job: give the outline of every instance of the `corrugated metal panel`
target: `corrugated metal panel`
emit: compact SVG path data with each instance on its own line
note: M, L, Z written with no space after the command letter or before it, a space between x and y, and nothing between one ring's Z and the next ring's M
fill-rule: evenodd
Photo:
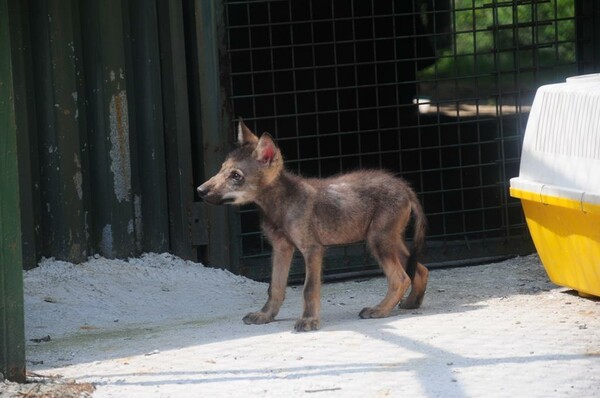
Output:
M102 255L109 257L134 255L141 247L139 228L143 228L141 221L141 200L133 190L132 178L134 178L132 163L137 161L135 142L130 129L130 121L135 111L134 105L130 107L131 99L135 98L131 88L131 81L126 63L126 50L125 43L128 33L126 29L123 2L112 0L110 1L82 2L82 22L85 27L82 40L83 70L86 79L85 94L88 115L89 161L89 178L94 199L91 203L90 213L93 221L89 226L92 242ZM150 80L148 84L156 84Z
M48 0L23 2L17 16L24 24L26 61L22 79L26 90L25 108L30 124L20 147L21 168L30 171L22 178L23 202L27 210L24 219L25 267L32 267L42 255L78 262L96 253L109 257L128 257L147 251L171 251L183 257L196 259L196 250L192 245L191 221L193 216L194 189L187 87L186 53L182 3L163 0L119 0L69 1Z
M198 85L202 89L199 93L199 103L202 116L201 125L202 137L198 144L198 148L204 155L203 169L205 180L218 171L225 156L231 147L233 135L227 127L226 119L228 115L224 106L224 96L222 83L226 80L221 78L225 71L226 64L220 58L222 49L224 24L222 2L195 0L193 4L195 17L197 54ZM234 238L238 229L234 215L234 210L229 207L209 207L207 213L207 222L210 231L207 258L210 265L237 270L239 251L238 241Z
M9 0L0 0L0 7L0 374L10 380L21 382L25 381L25 351L24 336L21 231L19 183L19 174L17 156L17 137L22 131L23 114L17 111L16 103L23 94L24 86L14 78L20 73L12 70L22 67L22 61L20 47L22 40L19 20L14 20L9 23L9 14L14 12L16 5L9 5Z
M197 113L189 108L191 103L188 88L193 82L187 77L198 73L196 69L187 69L187 58L186 49L191 40L184 30L185 23L183 6L179 3L167 0L158 0L158 16L161 62L162 91L164 119L169 211L170 249L184 258L196 257L196 249L191 246L206 244L203 240L190 241L190 227L194 230L203 230L205 219L196 219L193 203L195 188L192 158L192 136L200 135L200 130L191 128L190 120L191 114Z
M236 252L226 245L228 226L227 210L205 211L202 205L194 202L194 188L204 177L203 170L214 169L229 141L220 133L221 117L218 77L218 46L214 36L218 23L211 2L155 0L49 0L12 2L0 0L0 167L1 196L0 243L0 314L1 372L12 379L23 382L25 374L23 318L22 268L32 268L42 256L79 262L96 253L109 257L129 257L148 251L169 251L187 259L198 259L197 246L207 244L206 213L213 222L211 261L226 268ZM201 132L211 130L204 140Z
M86 217L83 197L89 198L89 190L84 188L82 172L84 163L85 137L85 119L80 117L81 99L79 95L82 82L79 61L80 57L77 51L81 48L76 41L80 34L75 1L59 3L55 2L41 2L35 7L31 7L31 45L33 64L33 77L36 118L41 202L42 248L44 252L56 257L81 261L87 257L88 253L86 241Z
M153 200L143 200L137 211L142 211L137 217L142 219L145 233L140 237L142 247L146 250L168 250L169 243L168 214L168 204L166 188L167 175L166 170L164 126L162 107L163 88L161 84L147 84L147 82L161 82L161 66L158 25L158 13L155 1L143 1L135 0L130 2L129 12L136 17L131 19L131 37L130 46L126 50L131 52L132 57L129 75L135 101L132 105L134 113L138 116L134 119L135 126L130 125L129 132L133 136L131 142L138 142L137 148L132 148L132 153L137 153L139 163L144 165L143 173L154 177L152 178L140 178L138 187L134 188L134 192L140 192L142 197L153 197ZM134 212L136 209L135 204L139 200L139 196L134 196Z

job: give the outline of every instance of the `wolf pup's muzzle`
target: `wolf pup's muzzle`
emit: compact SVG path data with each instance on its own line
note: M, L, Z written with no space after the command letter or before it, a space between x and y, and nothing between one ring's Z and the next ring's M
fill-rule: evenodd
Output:
M222 203L222 198L218 195L211 195L211 188L203 184L197 188L197 192L199 196L204 202L215 205L218 205Z
M205 202L212 205L221 205L228 204L234 202L234 198L231 198L217 194L211 193L211 187L208 187L203 184L197 188L197 192L200 198Z
M208 189L203 185L202 185L197 188L197 192L200 198L204 199L208 194L209 193L209 189Z

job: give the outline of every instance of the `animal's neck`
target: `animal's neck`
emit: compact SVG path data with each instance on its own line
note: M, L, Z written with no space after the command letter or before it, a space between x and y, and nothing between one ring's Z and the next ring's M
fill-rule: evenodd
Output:
M272 221L279 224L291 206L298 204L298 198L302 197L302 187L300 177L284 170L267 186L255 200L256 204L260 207L264 215L268 217Z

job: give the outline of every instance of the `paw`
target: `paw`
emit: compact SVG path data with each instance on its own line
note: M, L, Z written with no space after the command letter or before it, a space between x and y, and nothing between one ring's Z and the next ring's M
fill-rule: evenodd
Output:
M320 328L320 322L319 318L309 317L311 318L302 318L297 321L294 328L298 332L303 332L317 330Z
M416 309L420 307L423 301L423 295L418 296L413 298L409 296L406 300L402 301L399 306L402 309Z
M269 323L273 321L273 317L266 314L267 313L261 312L253 312L248 314L243 318L243 322L248 325L253 324L257 324L255 325Z
M360 318L364 319L377 318L383 318L389 316L389 313L377 308L365 307L359 314Z

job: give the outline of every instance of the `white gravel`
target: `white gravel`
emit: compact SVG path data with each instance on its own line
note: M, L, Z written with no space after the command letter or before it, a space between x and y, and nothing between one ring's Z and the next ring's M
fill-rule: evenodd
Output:
M264 326L244 325L241 319L247 312L260 309L266 298L267 285L165 254L149 254L128 261L94 258L80 265L45 259L38 268L24 273L28 370L45 375L58 375L97 386L92 397L228 397L249 396L284 397L552 397L557 396L600 397L600 301L582 298L550 283L536 255L494 264L432 271L423 307L417 311L398 310L396 316L379 320L359 320L358 313L365 306L376 304L386 291L385 279L380 278L323 285L321 331L300 334L292 331L295 319L301 313L301 287L288 288L288 298L276 322ZM36 343L30 340L47 338L51 341Z

